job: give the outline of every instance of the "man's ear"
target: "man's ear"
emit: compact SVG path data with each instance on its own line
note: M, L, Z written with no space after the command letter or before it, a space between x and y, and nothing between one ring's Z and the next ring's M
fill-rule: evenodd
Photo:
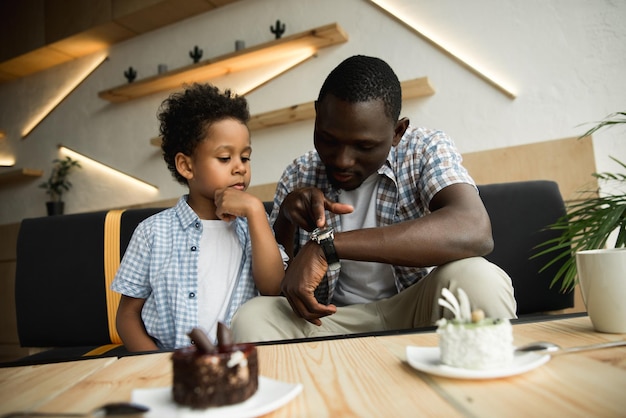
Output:
M393 146L396 146L400 141L405 132L409 125L410 121L407 117L400 119L396 124L394 131Z
M189 180L193 178L193 164L191 159L192 158L180 152L175 155L175 165L177 170L180 175Z

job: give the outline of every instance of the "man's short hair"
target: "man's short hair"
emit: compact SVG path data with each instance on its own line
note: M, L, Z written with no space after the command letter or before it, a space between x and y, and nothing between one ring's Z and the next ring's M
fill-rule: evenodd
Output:
M400 115L402 100L401 85L396 75L390 66L384 61L378 58L360 55L355 55L344 60L329 74L321 88L318 98L320 102L328 93L341 100L353 103L364 102L379 99L383 101L386 115L391 118L394 122L398 120Z

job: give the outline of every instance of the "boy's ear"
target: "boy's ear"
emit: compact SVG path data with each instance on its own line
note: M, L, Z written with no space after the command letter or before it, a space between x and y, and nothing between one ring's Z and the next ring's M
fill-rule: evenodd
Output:
M193 174L191 157L190 157L180 152L175 155L175 165L177 170L180 175L189 180L193 178Z

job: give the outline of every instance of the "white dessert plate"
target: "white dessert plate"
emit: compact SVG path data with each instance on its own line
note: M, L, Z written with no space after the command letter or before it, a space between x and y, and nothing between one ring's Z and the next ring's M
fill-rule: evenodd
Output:
M440 360L440 352L439 347L429 347L407 346L406 351L406 356L409 364L414 368L418 370L429 374L446 377L460 379L491 379L512 376L524 373L534 369L546 363L550 359L550 355L531 352L523 352L515 353L513 361L510 365L504 367L484 370L479 370L460 368L450 366L442 364Z
M176 404L172 398L171 387L166 387L146 389L135 389L132 393L132 402L148 406L151 410L144 414L145 417L195 417L218 418L228 418L235 417L239 418L254 417L268 413L282 406L299 394L302 390L302 385L283 382L259 376L259 384L257 392L244 402L234 405L196 410Z

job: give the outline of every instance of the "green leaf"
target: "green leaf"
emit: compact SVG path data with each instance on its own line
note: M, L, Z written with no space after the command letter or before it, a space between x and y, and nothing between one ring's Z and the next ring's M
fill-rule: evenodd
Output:
M575 256L576 251L602 248L606 246L610 235L617 231L617 236L614 246L617 248L626 246L626 194L620 193L598 196L598 190L584 190L580 193L580 200L567 204L567 214L545 229L560 232L558 237L549 239L534 248L538 251L532 255L531 259L552 254L551 259L541 268L540 273L556 263L565 260L553 279L550 288L561 282L560 288L561 292L572 291L577 282L577 274ZM580 138L591 135L601 129L619 124L626 124L626 112L616 112L608 116L586 132ZM603 182L615 182L622 190L626 185L626 174L617 172L592 173L592 176ZM610 156L612 160L619 164L621 168L626 170L626 164L614 157Z

